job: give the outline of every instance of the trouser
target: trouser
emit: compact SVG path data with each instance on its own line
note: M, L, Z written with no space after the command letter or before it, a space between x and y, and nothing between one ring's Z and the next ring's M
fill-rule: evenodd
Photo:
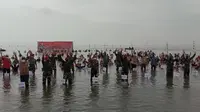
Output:
M135 64L130 64L130 70L132 73L134 67L134 69L138 66Z
M155 71L156 69L156 65L151 65L151 70Z
M122 75L126 75L127 77L127 79L122 79L122 81L128 81L128 69L123 69Z
M184 72L184 77L185 79L189 79L190 78L189 73L190 75L190 70L189 69L185 69Z
M74 65L72 65L72 71L74 75Z
M56 70L57 72L56 65L53 65L52 68L52 72L54 75L55 77L56 75Z
M10 68L9 69L7 68L3 68L3 75L4 77L5 73L8 73L10 78Z
M25 83L25 86L28 87L29 85L29 75L28 74L26 75L20 75L20 81Z
M104 65L104 66L106 69L106 73L108 73L108 65Z
M35 74L35 66L34 65L30 65L29 68L29 72L30 70L33 74L34 76Z
M121 67L120 62L119 61L115 61L116 66L116 70L118 74L119 72L119 67Z
M98 70L95 68L91 68L91 74L90 81L92 84L93 78L94 77L99 77L97 76Z
M141 64L141 71L146 71L146 64Z
M12 65L12 71L15 73L19 72L18 71L19 66L18 65L14 65L13 67Z
M71 72L65 72L63 76L64 81L65 79L65 84L68 82L71 86L72 82L72 76Z
M167 83L167 87L169 87L173 85L173 77L171 76L167 76L166 79Z
M46 81L47 82L49 86L51 83L51 78L52 72L50 72L44 71L43 74L43 85L46 85Z

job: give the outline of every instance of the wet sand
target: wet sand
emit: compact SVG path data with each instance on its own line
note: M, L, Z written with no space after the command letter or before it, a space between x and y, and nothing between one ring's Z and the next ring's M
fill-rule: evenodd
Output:
M138 72L134 72L133 74L129 74L129 84L124 84L120 81L120 77L116 75L115 66L109 67L109 74L101 74L99 77L99 85L94 86L90 87L90 75L87 70L77 71L75 74L74 82L72 86L64 86L62 83L62 73L58 68L56 80L53 80L52 85L49 87L44 88L42 85L42 81L41 64L39 64L38 67L39 68L36 72L36 78L30 77L30 88L27 90L19 88L19 75L11 75L10 83L11 87L10 89L6 89L3 87L9 84L8 78L3 81L2 72L0 76L1 80L0 81L1 85L0 92L0 108L1 112L65 112L116 112L146 112L144 111L153 112L194 112L198 112L200 108L199 106L200 100L200 78L199 74L196 75L192 72L189 83L185 83L182 76L175 76L173 81L174 85L171 87L166 87L165 70L158 69L155 73L148 72L147 74L140 73L140 69L138 67Z

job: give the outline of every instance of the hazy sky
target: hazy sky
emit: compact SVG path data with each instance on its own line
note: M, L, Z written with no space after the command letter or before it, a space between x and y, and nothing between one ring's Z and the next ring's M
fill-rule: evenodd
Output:
M39 40L72 40L77 44L121 44L123 45L132 43L136 45L155 44L161 45L166 43L167 41L171 44L191 44L194 39L196 43L200 43L200 0L0 0L0 39L4 42L10 41L15 42L30 42L35 43Z

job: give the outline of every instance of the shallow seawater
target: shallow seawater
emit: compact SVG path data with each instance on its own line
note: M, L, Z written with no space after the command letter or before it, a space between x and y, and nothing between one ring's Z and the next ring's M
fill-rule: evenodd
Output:
M109 68L109 74L101 74L99 77L99 84L91 87L90 82L90 76L87 69L86 70L78 71L75 74L74 82L72 86L64 86L62 83L62 73L58 67L57 77L53 79L51 87L42 87L42 78L41 69L37 69L35 77L30 76L30 88L28 89L19 88L19 75L11 75L11 80L7 76L4 81L2 75L0 81L1 85L0 92L0 108L1 112L148 112L192 112L198 112L200 108L199 104L200 102L200 77L198 73L191 71L190 81L184 81L181 74L175 74L173 81L168 79L168 84L173 82L174 86L167 86L167 81L165 75L165 71L158 68L156 72L140 73L139 67L137 72L130 73L128 83L122 83L119 75L116 75L115 67L113 66ZM38 68L41 66L40 64Z

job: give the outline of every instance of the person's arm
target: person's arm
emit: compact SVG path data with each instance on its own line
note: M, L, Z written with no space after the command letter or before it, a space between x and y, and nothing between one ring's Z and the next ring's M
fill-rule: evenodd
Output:
M20 60L18 58L15 52L14 54L14 58L18 61Z
M35 59L35 67L37 70L37 61Z
M196 51L191 58L190 56L190 60L192 60L196 55Z

